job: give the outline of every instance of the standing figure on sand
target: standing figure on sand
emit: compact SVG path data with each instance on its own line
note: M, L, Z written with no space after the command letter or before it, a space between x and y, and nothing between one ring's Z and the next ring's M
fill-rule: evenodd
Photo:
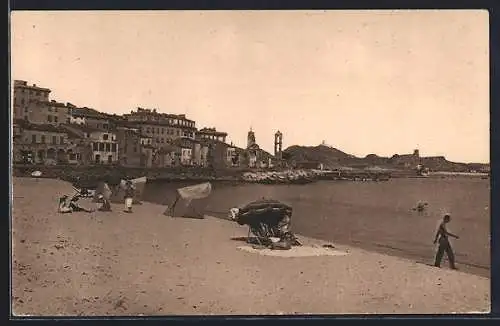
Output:
M447 254L451 270L452 269L457 269L455 265L455 258L453 250L449 241L448 236L455 237L453 238L460 239L457 235L451 233L447 230L446 226L451 220L450 214L445 214L439 226L435 236L434 243L435 244L439 241L438 251L437 249L434 266L436 267L440 267L443 256L446 251L446 255Z
M124 211L128 213L132 213L132 208L133 200L135 192L134 186L130 180L127 180L125 186L125 197L124 195L125 201L125 209Z

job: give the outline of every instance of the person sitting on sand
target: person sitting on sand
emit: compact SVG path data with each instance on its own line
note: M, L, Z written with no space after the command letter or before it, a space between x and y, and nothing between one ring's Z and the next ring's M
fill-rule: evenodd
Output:
M457 269L455 265L455 258L453 250L447 236L455 237L453 238L459 239L458 236L451 233L447 230L446 226L451 220L450 214L445 214L439 226L435 236L434 243L435 245L439 240L439 244L435 259L434 267L440 267L441 261L445 252L447 254L451 270L452 269Z
M69 196L65 195L61 197L60 196L59 203L58 212L61 213L71 213L72 211L72 210L68 205L67 201L68 197Z
M69 206L69 207L73 212L77 212L81 211L90 213L94 211L82 207L77 204L78 200L80 199L80 195L75 195L75 197L74 195L70 201Z
M98 196L98 203L100 206L98 209L98 211L104 211L108 212L112 211L111 208L110 200L106 199L102 194Z

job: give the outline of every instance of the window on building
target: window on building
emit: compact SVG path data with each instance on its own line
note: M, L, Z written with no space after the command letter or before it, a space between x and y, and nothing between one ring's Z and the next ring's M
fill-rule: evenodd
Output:
M94 142L93 145L93 151L98 151L99 150L98 147L98 143Z
M159 134L160 132L159 133L159 128L156 128L156 133Z
M58 123L58 117L56 116L54 116L54 122L57 123Z
M21 100L21 104L24 105L25 103L25 101L23 97Z
M117 145L118 144L114 143L110 145L113 147L112 148L112 152L117 152Z
M150 134L149 133L151 132L150 127L147 127L146 129L146 133Z
M28 113L28 109L26 106L24 109L25 114L26 113Z
M110 152L111 150L111 144L110 143L106 143L105 146L105 150L106 152Z
M161 138L160 142L161 140L161 143L164 143L164 138Z
M52 122L52 116L50 115L47 116L47 121L50 122Z
M37 139L36 134L33 134L32 137L32 141L30 142L34 143L37 143Z
M38 90L36 93L37 96L40 96L41 94L40 90L39 92Z
M164 134L165 132L165 128L162 128L161 130L161 134Z
M103 136L103 140L108 140L108 134L103 134L102 138Z
M99 143L99 147L98 145L99 151L104 151L105 149L104 143L100 142Z
M180 131L178 129L176 134L178 135L176 136L180 136Z
M103 124L103 128L107 130L109 126L107 125L109 124Z
M45 135L42 135L41 138L41 143L45 143Z
M64 144L64 136L60 136L60 144Z
M56 136L52 136L52 144L55 144L53 145L57 144L57 137Z

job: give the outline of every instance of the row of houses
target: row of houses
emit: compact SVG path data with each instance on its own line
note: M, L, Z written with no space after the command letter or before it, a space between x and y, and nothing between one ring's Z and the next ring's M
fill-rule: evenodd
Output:
M271 155L259 149L252 131L249 132L249 145L244 149L226 143L227 133L218 131L214 128L205 128L197 129L195 121L187 118L185 114L171 114L161 113L154 109L137 108L128 114L120 115L109 114L86 107L78 107L68 102L65 103L49 100L51 89L29 84L25 81L17 80L14 83L13 106L13 158L15 163L52 164L76 164L80 165L103 164L111 164L132 167L170 167L175 166L228 167L246 166L253 167L271 164Z

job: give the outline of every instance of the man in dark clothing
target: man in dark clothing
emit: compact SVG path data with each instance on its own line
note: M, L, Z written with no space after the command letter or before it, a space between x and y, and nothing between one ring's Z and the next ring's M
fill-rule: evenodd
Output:
M130 213L132 212L132 207L134 195L134 188L132 183L129 179L126 183L125 188L125 203L126 209L125 207L125 212Z
M448 237L450 236L458 239L459 237L451 233L446 229L446 225L452 220L449 214L446 214L443 218L442 222L440 223L434 240L435 245L439 240L439 246L436 254L434 267L440 267L441 261L445 252L447 254L450 266L453 269L457 269L455 265L455 257L450 243Z

